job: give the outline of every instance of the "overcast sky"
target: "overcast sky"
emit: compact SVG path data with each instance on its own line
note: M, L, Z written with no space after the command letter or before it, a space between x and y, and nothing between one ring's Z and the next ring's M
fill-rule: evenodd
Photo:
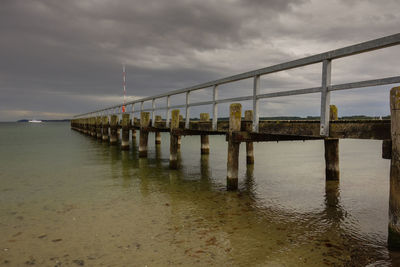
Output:
M122 63L126 63L128 75L128 99L134 99L183 88L205 82L361 42L397 33L400 25L400 2L396 0L324 0L167 0L67 0L0 0L0 121L8 121L26 118L68 118L74 115L122 102ZM400 46L339 60L333 62L333 84L399 75ZM389 115L388 96L390 86L333 93L331 102L337 105L341 116L354 114ZM262 77L261 84L262 92L320 86L321 63L300 69ZM262 101L261 116L297 115L319 115L319 94L305 96L273 99ZM220 90L221 97L252 94L251 80L222 86ZM211 99L211 90L202 90L193 94L191 101ZM219 112L221 116L226 114L229 105L221 105ZM197 116L204 108L193 109L193 116ZM178 96L171 100L175 104L183 100Z

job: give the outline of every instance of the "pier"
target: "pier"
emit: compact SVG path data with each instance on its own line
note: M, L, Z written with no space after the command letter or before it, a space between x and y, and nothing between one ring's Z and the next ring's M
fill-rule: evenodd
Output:
M390 100L391 120L338 120L338 108L330 102L330 94L336 91L394 84L400 83L400 76L389 77L341 84L331 84L331 76L332 62L336 59L355 55L400 44L400 33L381 38L265 68L247 72L194 86L132 101L125 104L126 108L123 113L123 104L113 106L75 116L71 121L72 129L112 145L121 145L121 149L129 149L129 137L139 131L139 157L147 157L149 132L155 132L155 144L161 143L159 132L170 132L170 169L179 169L178 153L181 136L198 135L201 141L198 153L205 154L212 153L208 138L209 135L224 135L228 144L226 184L228 190L238 190L238 179L240 143L246 142L246 159L247 167L257 164L257 158L254 157L253 148L255 142L324 140L326 170L325 177L326 181L340 179L339 149L340 138L382 140L382 157L391 160L390 181L388 240L388 248L400 251L400 106L400 87L393 87L390 92ZM309 94L320 93L320 120L260 120L259 103L261 99ZM305 66L313 64L321 64L321 86L317 87L260 94L260 76ZM253 78L252 94L248 96L218 99L218 86L238 81ZM212 101L191 102L190 93L202 89L212 90ZM218 120L218 105L222 103L231 103L229 110L229 120ZM211 106L209 113L200 113L200 120L191 118L190 108L196 106ZM185 104L171 106L170 96L185 95ZM240 101L252 101L252 109L243 111ZM165 105L156 106L156 100L165 99ZM144 109L144 102L151 102L151 109ZM165 112L164 118L155 114L160 110ZM184 109L184 121L181 116L180 109ZM140 104L140 109L134 108Z

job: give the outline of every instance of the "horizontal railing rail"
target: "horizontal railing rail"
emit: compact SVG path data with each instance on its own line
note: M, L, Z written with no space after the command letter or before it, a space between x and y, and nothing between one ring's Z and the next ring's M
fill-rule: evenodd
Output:
M400 83L400 76L388 77L377 79L331 85L331 62L336 59L346 57L379 49L395 46L400 44L400 33L346 47L307 57L235 75L189 87L182 89L176 90L153 96L143 98L125 103L126 107L130 107L127 112L134 113L148 111L152 112L152 126L154 126L154 121L155 111L162 110L166 110L166 122L168 126L170 118L170 110L176 108L185 108L185 127L189 128L190 112L190 107L206 105L213 105L213 115L212 122L213 130L216 130L218 115L218 104L230 102L253 100L253 130L258 133L259 119L259 100L269 98L289 96L316 93L321 93L320 132L321 136L329 136L329 114L330 92L334 91L383 85L389 84ZM322 62L322 81L321 86L316 87L260 94L260 76L314 64ZM253 94L248 96L237 97L218 99L218 86L221 85L250 78L253 78ZM84 118L88 117L122 113L122 108L124 104L120 104L74 116L74 118ZM190 92L208 88L213 89L213 100L190 103ZM179 94L186 94L186 103L181 105L170 105L170 97ZM166 98L166 105L161 107L156 107L155 101L162 98ZM152 107L144 109L144 103L147 101L152 101ZM135 110L134 105L140 103L141 105L140 110Z

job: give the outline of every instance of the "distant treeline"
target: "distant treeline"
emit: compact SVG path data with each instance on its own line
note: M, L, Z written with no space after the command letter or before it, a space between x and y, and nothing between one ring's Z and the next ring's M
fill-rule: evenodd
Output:
M273 117L260 117L260 120L320 120L320 116L309 116L305 117L291 116L277 116ZM379 116L372 116L358 115L355 115L351 116L345 116L339 117L339 120L372 120L377 119L375 120L382 119L390 119L390 115L381 117ZM228 117L224 117L222 118L218 118L219 121L226 121L230 119ZM199 118L194 118L196 119L191 119L194 120L199 120Z

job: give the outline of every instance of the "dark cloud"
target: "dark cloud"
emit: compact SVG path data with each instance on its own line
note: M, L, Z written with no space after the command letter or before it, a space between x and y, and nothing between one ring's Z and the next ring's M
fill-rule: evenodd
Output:
M116 1L88 0L53 1L49 0L2 0L0 6L0 120L18 119L22 115L48 114L43 116L67 116L121 101L121 63L126 62L128 71L128 93L133 96L147 96L185 87L233 74L259 68L361 41L396 33L400 21L398 1L355 1L333 0L329 1L263 0L206 0L200 1L178 0L173 1L137 0L120 0ZM319 82L318 70L314 70L274 77L264 83L266 87L283 88L288 84L300 88ZM376 71L389 72L394 69L389 66L399 58L384 55L385 60L391 63L386 66L367 68L365 63L353 63L351 71L368 78ZM346 65L338 72L343 80L349 77ZM232 94L246 94L237 85L231 85ZM279 83L282 77L290 82Z

